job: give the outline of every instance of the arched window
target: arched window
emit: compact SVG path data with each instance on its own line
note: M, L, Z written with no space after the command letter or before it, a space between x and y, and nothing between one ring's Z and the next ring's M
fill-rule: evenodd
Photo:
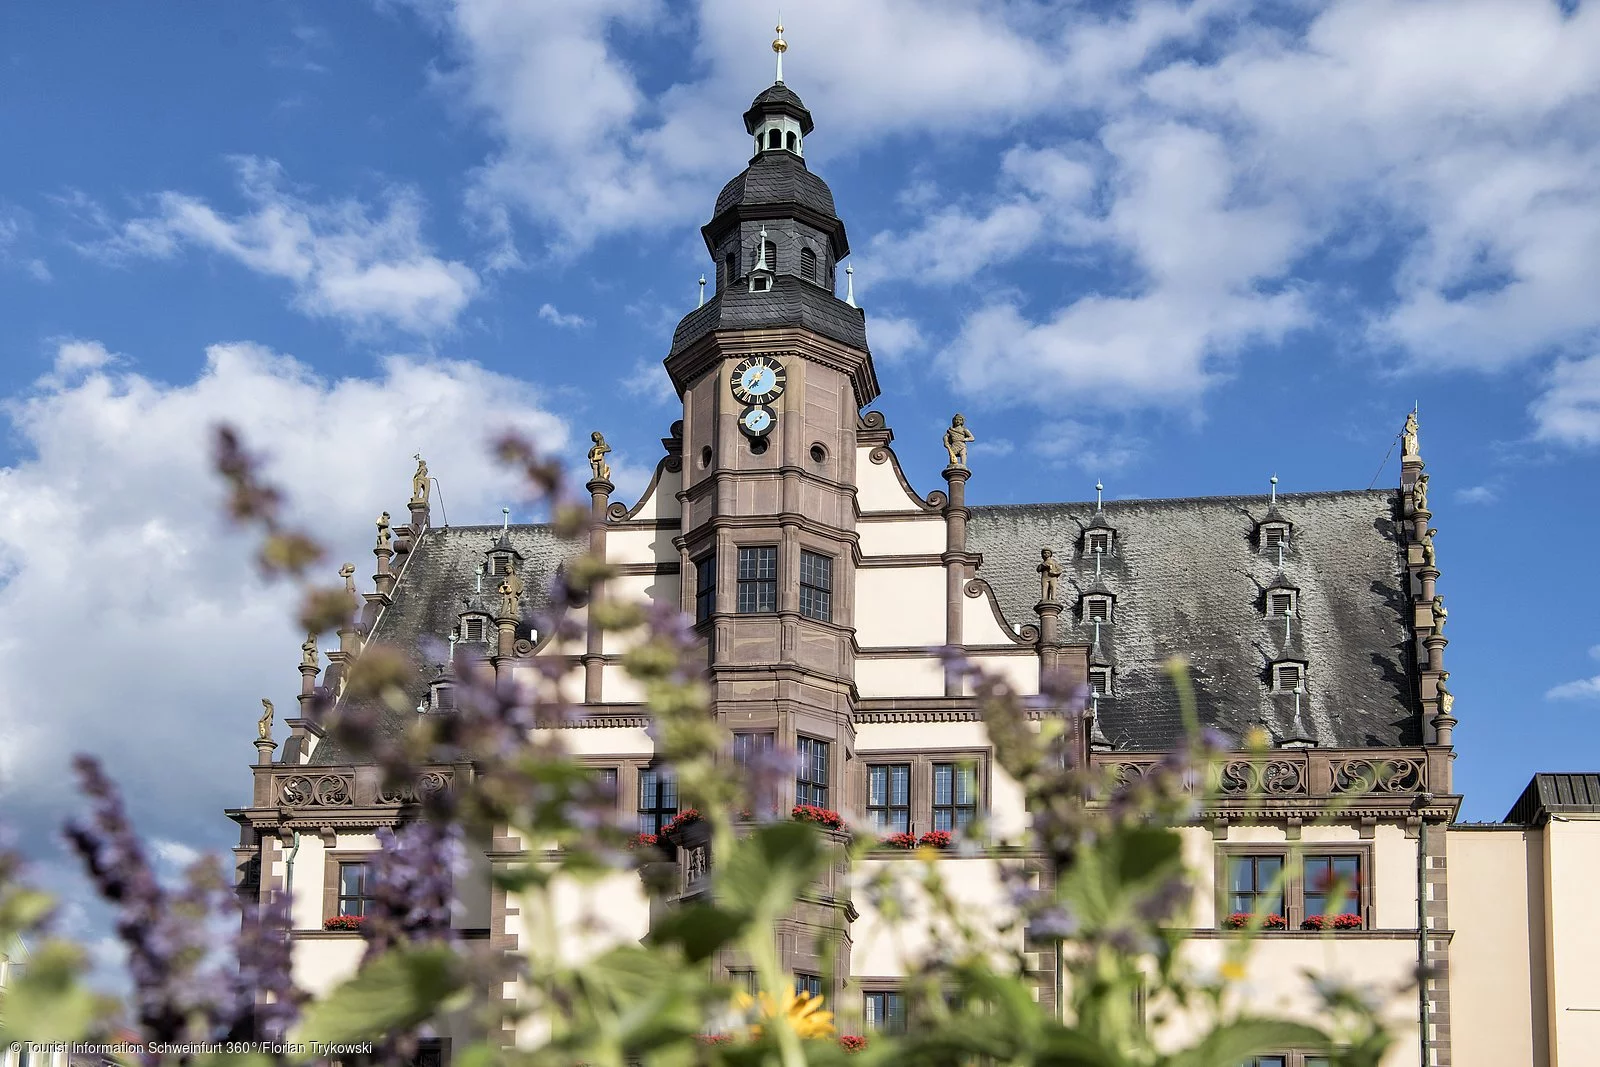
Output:
M776 271L776 251L775 246L770 240L760 243L753 256L753 268L764 268L770 271Z
M796 134L792 132L788 132L786 136L786 149L792 152L796 150L797 144L797 138Z
M778 149L782 147L782 132L777 129L772 129L768 135L768 147L772 149Z
M731 285L736 280L737 274L737 261L735 253L728 253L725 258L723 286Z
M801 275L806 279L814 282L818 281L817 272L817 258L815 252L810 247L802 247L800 254Z

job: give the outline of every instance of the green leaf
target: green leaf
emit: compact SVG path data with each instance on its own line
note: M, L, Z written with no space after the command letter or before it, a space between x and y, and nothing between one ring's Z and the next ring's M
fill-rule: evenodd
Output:
M756 828L748 837L735 841L725 856L716 856L714 876L719 902L732 910L745 913L757 921L771 921L787 911L805 885L822 872L826 864L822 833L810 825L796 822L778 822Z
M1331 1042L1320 1030L1298 1023L1258 1019L1243 1019L1220 1025L1195 1045L1169 1058L1164 1067L1233 1067L1257 1055L1285 1048L1303 1048L1316 1052L1331 1052Z
M78 978L84 967L84 957L75 945L53 940L43 944L30 956L25 974L4 990L0 1003L0 1041L27 1039L39 1041L78 1041L87 1034L92 1023L110 1017L115 1006L78 983ZM26 1033L14 1028L24 1022L27 1027Z
M709 904L696 904L673 909L652 925L650 936L652 944L681 944L688 961L699 962L708 959L720 948L740 935L749 920L744 916Z
M326 997L308 1008L296 1040L341 1041L381 1037L389 1030L412 1025L432 1017L464 983L458 958L451 949L439 946L419 948L397 948L383 954Z
M1135 827L1123 831L1117 835L1120 844L1117 875L1124 884L1138 884L1175 870L1181 859L1181 841L1179 835L1171 829L1149 827Z

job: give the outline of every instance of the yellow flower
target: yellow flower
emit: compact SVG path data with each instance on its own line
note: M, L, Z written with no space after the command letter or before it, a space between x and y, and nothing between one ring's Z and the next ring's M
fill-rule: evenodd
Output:
M1223 977L1231 981L1242 981L1246 975L1246 970L1243 964L1237 960L1228 960L1222 964L1220 970Z
M740 1010L748 1012L754 1007L758 1007L760 1019L770 1019L780 1016L784 1017L793 1031L802 1039L831 1037L836 1033L831 1012L822 1010L824 997L802 992L798 994L791 985L786 990L781 1002L776 1002L770 994L762 991L754 997L744 992L735 995L735 1004ZM761 1035L762 1027L759 1022L750 1027L750 1037L755 1038Z

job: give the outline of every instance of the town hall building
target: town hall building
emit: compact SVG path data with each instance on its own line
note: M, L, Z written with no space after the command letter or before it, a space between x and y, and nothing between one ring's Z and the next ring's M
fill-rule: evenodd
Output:
M680 808L670 770L656 764L641 692L621 665L625 643L574 608L575 640L530 628L547 586L574 552L591 549L616 569L596 598L672 604L691 617L705 644L714 715L742 745L779 745L800 755L794 801L843 812L885 833L968 835L940 861L952 890L973 907L1005 908L997 858L1025 845L1029 817L1019 789L996 764L968 684L939 657L945 646L1030 694L1046 670L1062 670L1094 694L1082 728L1085 757L1125 778L1140 774L1183 738L1183 718L1164 665L1176 654L1188 660L1201 721L1235 741L1264 732L1270 753L1224 761L1219 792L1183 834L1198 886L1186 942L1196 961L1220 960L1231 914L1264 909L1282 922L1262 933L1245 987L1264 1010L1310 1016L1316 1005L1303 971L1333 972L1374 988L1398 988L1420 971L1423 986L1389 1004L1398 1042L1385 1065L1578 1064L1600 1044L1600 933L1579 911L1600 872L1600 775L1538 775L1504 824L1461 827L1451 769L1457 710L1447 673L1447 615L1418 422L1407 418L1400 483L1384 489L1145 500L1100 500L989 506L967 500L984 475L960 415L942 439L898 441L879 399L879 374L846 275L850 244L828 185L806 165L814 118L781 74L743 113L753 155L716 197L702 235L715 272L711 290L664 344L666 369L681 401L648 487L637 500L616 499L602 450L592 454L593 526L586 543L563 542L548 525L440 526L420 476L402 524L380 530L373 584L332 652L309 640L300 665L305 703L338 690L363 647L379 642L412 655L411 712L384 711L383 730L404 731L406 715L450 715L452 681L443 647L468 648L513 679L543 656L563 662L582 715L558 727L570 751L615 782L619 806L645 832L660 832ZM364 945L340 918L361 914L376 830L403 819L408 803L302 713L281 743L263 736L249 803L235 810L241 891L255 899L291 893L297 981L326 991L355 970ZM798 982L866 1029L908 1026L900 988L919 948L889 939L868 901L813 901L831 916L829 953L796 928L779 931L781 955ZM606 931L573 938L572 954L648 934L652 902L631 872L589 891ZM461 932L513 950L532 935L487 877L462 892ZM1060 971L1054 945L1024 944L1043 1004L1058 1004ZM942 484L913 486L899 457L944 451ZM497 837L474 869L530 861L526 842ZM445 788L471 766L439 764L418 787ZM1268 1067L1317 1067L1318 1058L1287 1048ZM1350 917L1332 937L1306 927L1327 913ZM911 854L882 851L864 865L906 864ZM1461 701L1461 716L1507 713Z

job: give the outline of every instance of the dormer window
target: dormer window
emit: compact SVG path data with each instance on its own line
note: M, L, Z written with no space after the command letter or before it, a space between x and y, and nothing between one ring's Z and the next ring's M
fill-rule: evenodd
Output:
M1111 540L1110 530L1092 530L1087 533L1085 543L1085 552L1090 555L1109 553Z
M1084 619L1088 622L1110 623L1112 619L1112 608L1113 600L1110 596L1100 595L1091 595L1084 598Z
M464 615L460 621L460 639L464 642L474 642L481 643L485 641L488 631L488 621L486 617L479 615Z
M1093 695L1104 698L1113 695L1113 668L1106 666L1089 668L1088 679L1090 688Z
M771 280L766 274L753 274L750 279L749 291L754 292L766 292L770 290L771 286Z
M1290 531L1288 525L1284 523L1271 523L1260 526L1260 538L1261 548L1264 553L1274 554L1283 551L1287 551L1290 546Z
M431 708L436 711L451 711L455 709L456 703L453 684L447 681L435 681L431 687L430 702Z
M814 282L818 281L817 270L818 262L816 254L810 247L802 247L800 254L800 264L801 276L807 280Z
M489 574L493 577L505 577L510 575L512 570L512 557L510 553L502 553L498 552L490 554L489 561L490 565Z
M1291 616L1295 614L1297 597L1293 590L1275 589L1268 592L1267 597L1267 616L1274 618L1282 618Z
M798 136L791 131L786 133L785 138L785 146L788 151L795 152L798 148Z
M1305 669L1303 664L1295 662L1273 664L1273 691L1280 693L1293 693L1303 689L1305 680Z
M768 149L779 149L782 145L782 131L775 129L771 129L768 134Z

